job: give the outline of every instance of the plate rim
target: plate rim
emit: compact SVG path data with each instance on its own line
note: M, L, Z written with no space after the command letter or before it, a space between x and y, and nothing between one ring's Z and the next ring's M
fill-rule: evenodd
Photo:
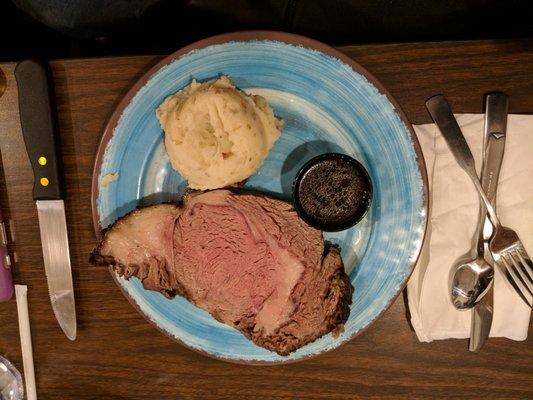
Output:
M258 360L247 360L221 357L190 346L160 327L140 310L139 306L119 282L114 271L110 266L109 270L116 284L126 298L138 313L153 326L167 337L188 349L213 359L239 364L254 365L275 365L290 364L310 359L335 350L365 332L378 321L381 317L392 305L404 290L418 260L427 234L429 199L428 178L426 166L421 147L412 125L399 104L375 76L358 63L340 51L322 42L300 35L278 31L258 30L249 30L222 34L209 37L190 44L164 57L136 79L115 107L105 126L98 145L93 166L91 190L91 203L93 226L96 238L99 242L103 230L100 225L97 206L99 186L98 180L105 150L125 109L141 88L145 86L149 79L162 68L192 51L204 48L208 46L230 42L267 41L277 41L321 52L339 60L367 79L377 89L379 93L386 96L410 134L422 183L423 234L406 276L396 292L378 314L364 327L350 335L337 347L294 359L270 361Z

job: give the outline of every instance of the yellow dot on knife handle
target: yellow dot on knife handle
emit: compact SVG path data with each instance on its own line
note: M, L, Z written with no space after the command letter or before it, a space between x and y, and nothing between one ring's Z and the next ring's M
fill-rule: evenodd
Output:
M43 186L48 186L49 182L48 178L44 177L40 179L40 184Z
M43 166L47 164L47 160L46 157L42 156L41 155L38 159L38 163Z

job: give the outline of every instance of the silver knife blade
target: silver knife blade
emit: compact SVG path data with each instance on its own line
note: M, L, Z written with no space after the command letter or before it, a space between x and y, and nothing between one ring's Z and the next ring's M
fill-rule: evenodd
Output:
M469 351L477 351L482 348L490 332L493 316L493 289L491 288L487 294L480 300L472 310L471 331L469 345Z
M75 340L77 330L75 304L70 257L64 204L63 200L37 200L36 202L38 213L40 233L41 238L45 269L47 279L50 298L54 313L62 329L67 337L71 340Z
M508 106L508 96L503 93L490 93L486 99L484 138L484 163L481 176L482 185L489 199L494 207L496 206L496 192L499 175L504 153L506 133ZM482 348L490 333L493 316L494 285L491 286L487 293L476 305L472 311L472 315L469 348L470 351L477 351ZM487 242L492 234L492 225L487 217L482 235L485 242L485 249L488 250ZM494 266L494 261L491 256L489 251L485 251L485 260Z

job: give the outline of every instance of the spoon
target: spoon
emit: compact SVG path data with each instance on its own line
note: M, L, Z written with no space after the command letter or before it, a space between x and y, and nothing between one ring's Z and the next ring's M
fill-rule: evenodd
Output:
M462 310L472 308L485 296L492 286L494 275L494 269L485 259L485 238L490 238L492 231L492 225L487 220L485 206L481 203L477 229L477 247L474 252L461 257L454 265L451 271L450 292L452 302L456 308ZM507 107L507 96L502 93L492 93L487 98L485 136L483 152L483 163L481 175L481 184L490 202L494 205L499 173L503 157L505 142L505 128L498 127L494 120L498 121L507 114L500 111Z
M479 302L492 286L494 274L493 268L485 260L482 252L478 249L477 254L471 254L457 261L451 271L451 299L454 306L460 310L464 310L472 308Z
M491 287L493 281L494 271L492 267L485 259L484 237L483 233L486 219L486 208L481 204L478 220L478 224L476 230L477 244L476 248L471 250L456 261L450 271L450 294L452 303L457 309L462 310L473 308L475 305ZM484 177L489 166L487 158L490 154L485 147L483 150L483 162L481 176ZM486 185L482 184L483 187L486 191Z

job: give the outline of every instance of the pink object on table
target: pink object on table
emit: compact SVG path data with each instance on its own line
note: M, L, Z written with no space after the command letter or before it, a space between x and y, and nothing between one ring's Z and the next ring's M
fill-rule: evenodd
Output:
M7 238L5 226L4 222L2 220L2 215L0 210L0 302L8 301L13 296L14 290L11 271L11 263L10 258L8 254L7 247Z

